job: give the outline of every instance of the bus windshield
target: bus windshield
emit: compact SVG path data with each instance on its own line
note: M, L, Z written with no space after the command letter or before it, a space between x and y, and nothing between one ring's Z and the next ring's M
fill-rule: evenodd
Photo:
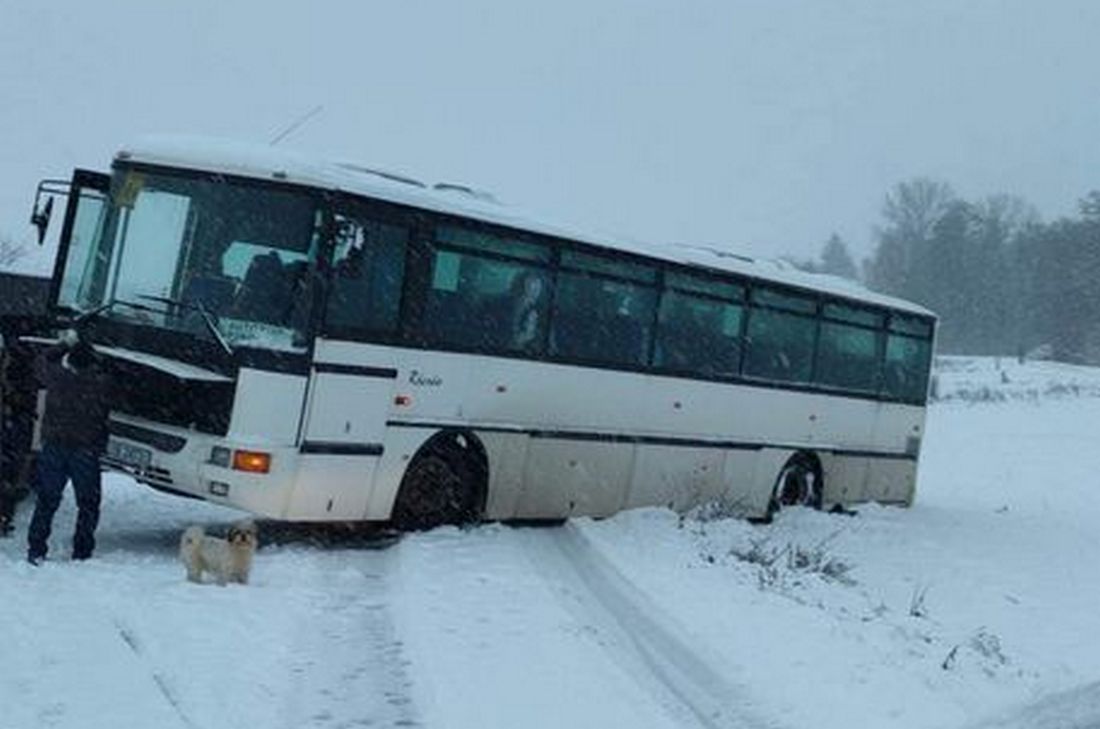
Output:
M257 184L243 184L212 175L150 173L122 168L112 178L110 199L89 236L73 240L65 266L58 304L86 312L113 302L124 305L105 307L101 315L133 324L184 331L200 337L214 337L232 345L291 351L305 350L311 276L319 246L320 217L315 199L305 193Z

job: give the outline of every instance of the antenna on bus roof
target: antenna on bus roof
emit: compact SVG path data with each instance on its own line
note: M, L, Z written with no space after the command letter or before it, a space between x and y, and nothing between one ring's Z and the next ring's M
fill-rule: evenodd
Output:
M301 126L310 119L315 116L323 110L323 105L317 105L304 115L293 122L270 141L270 146L275 146L286 137Z

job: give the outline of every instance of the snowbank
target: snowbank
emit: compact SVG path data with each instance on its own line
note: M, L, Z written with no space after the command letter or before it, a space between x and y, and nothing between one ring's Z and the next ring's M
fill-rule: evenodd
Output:
M578 520L561 528L525 529L491 525L468 531L442 529L394 541L329 538L323 546L301 538L264 545L257 555L252 585L221 587L188 584L174 554L179 533L190 522L225 526L238 515L216 507L162 496L121 477L108 476L100 549L90 563L70 563L64 554L74 515L70 504L58 516L50 561L36 570L22 561L27 509L20 514L16 539L0 540L0 631L6 646L0 666L0 727L224 726L631 727L1079 727L1100 725L1100 623L1096 524L1099 518L1100 402L1087 388L1100 379L1092 370L1034 363L1020 367L970 359L939 367L949 398L931 406L916 502L910 510L866 505L851 517L789 509L768 527L732 519L681 517L665 510L640 510L602 521ZM976 386L1002 393L974 407ZM1081 398L1055 387L1076 382Z
M936 358L933 375L933 398L939 402L961 401L970 402L1037 401L1041 399L1059 399L1100 396L1100 372L1097 368L1046 361L1027 360L1021 363L1015 358L941 356Z

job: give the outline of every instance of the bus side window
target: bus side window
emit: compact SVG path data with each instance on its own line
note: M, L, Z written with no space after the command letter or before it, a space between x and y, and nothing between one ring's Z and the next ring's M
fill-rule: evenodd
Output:
M930 355L930 341L894 334L890 334L887 340L883 387L884 394L890 397L913 401L924 402L927 394L927 382L928 362Z
M543 346L552 279L548 266L553 255L551 247L531 237L518 237L508 232L444 222L435 227L429 281L425 299L420 333L425 343L449 345L488 352L539 354Z
M818 384L849 390L874 393L879 385L879 357L881 332L833 322L822 322L817 358L816 379Z
M407 227L366 219L349 218L340 219L341 231L333 264L332 281L326 312L326 331L335 334L343 332L392 332L397 324L404 270L405 250L409 235Z
M551 353L563 357L619 364L644 366L647 362L654 310L656 304L656 290L647 286L579 274L561 273L558 280L551 334Z
M550 277L546 269L521 262L483 257L474 254L447 250L435 250L423 325L427 341L493 351L520 352L535 354L540 350L545 326Z
M815 319L796 314L755 307L751 312L748 323L748 345L744 371L746 375L779 382L809 382L812 366L814 340L817 324Z
M741 354L740 327L744 309L738 304L695 296L674 290L667 290L662 297L659 313L657 340L653 363L658 367L680 372L710 376L737 375Z

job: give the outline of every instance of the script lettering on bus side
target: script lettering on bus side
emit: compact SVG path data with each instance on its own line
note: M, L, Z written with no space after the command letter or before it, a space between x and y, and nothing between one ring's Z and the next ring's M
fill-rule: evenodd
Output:
M438 387L442 385L443 381L441 377L437 375L424 375L418 370L413 369L410 373L409 378L409 383L415 386L424 387Z

